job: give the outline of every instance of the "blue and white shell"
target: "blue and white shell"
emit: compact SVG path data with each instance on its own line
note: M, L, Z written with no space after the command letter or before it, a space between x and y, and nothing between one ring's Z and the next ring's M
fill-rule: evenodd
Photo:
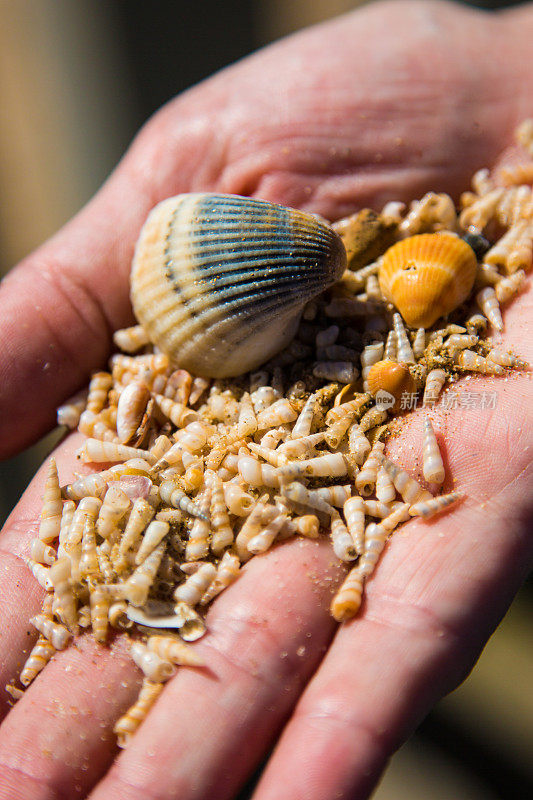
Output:
M347 265L344 244L332 229L309 214L267 202L233 195L195 193L176 196L159 203L150 213L142 229L136 246L131 275L131 297L135 314L153 343L170 357L175 364L195 374L210 377L223 377L241 374L268 360L292 339L305 303L339 279Z

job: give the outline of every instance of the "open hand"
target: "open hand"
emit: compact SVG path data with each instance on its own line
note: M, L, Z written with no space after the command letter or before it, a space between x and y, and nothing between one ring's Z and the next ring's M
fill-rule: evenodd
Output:
M167 686L128 749L117 757L111 726L135 697L140 678L119 636L109 648L84 637L56 656L12 710L2 697L5 719L0 729L0 799L57 800L64 797L184 799L230 799L280 736L254 797L317 800L367 797L390 756L436 702L463 679L530 567L533 545L528 529L533 503L531 455L532 431L529 375L513 375L506 379L469 379L469 390L497 392L496 409L461 409L432 416L444 442L447 470L467 500L429 525L414 519L393 536L367 589L360 615L337 630L327 607L342 574L327 542L291 541L250 562L237 582L214 603L208 615L209 634L197 644L209 669L181 669ZM364 205L379 207L388 199L411 199L430 189L458 194L475 168L493 165L499 152L511 143L513 128L533 110L529 65L533 6L492 16L444 2L399 2L376 4L273 45L175 99L147 123L113 175L87 207L58 234L7 276L0 288L0 316L4 346L0 355L0 453L6 458L53 426L55 407L87 381L91 371L103 366L110 351L112 330L132 323L128 294L128 275L134 242L147 212L160 199L183 191L210 190L246 194L310 210L334 220ZM40 607L42 593L21 558L37 530L44 475L41 469L7 523L1 537L0 686L16 675L34 636L27 621ZM533 362L531 293L526 291L505 312L504 344ZM423 413L402 419L402 436L387 449L407 468L419 467ZM56 451L62 484L72 477L80 436L72 435Z

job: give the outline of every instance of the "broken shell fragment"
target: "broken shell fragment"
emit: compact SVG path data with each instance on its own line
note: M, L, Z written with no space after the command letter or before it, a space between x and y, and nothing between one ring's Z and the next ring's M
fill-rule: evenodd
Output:
M477 268L477 261L473 249L459 237L446 233L432 233L413 236L396 243L385 253L379 272L379 281L381 290L386 299L393 303L409 326L428 328L440 317L449 313L466 300L473 286Z
M142 230L136 246L131 275L131 296L135 314L154 343L180 366L198 375L218 377L240 374L265 362L289 342L293 335L306 302L339 279L346 265L346 253L341 240L334 231L311 215L263 201L231 195L194 193L166 199L153 209Z

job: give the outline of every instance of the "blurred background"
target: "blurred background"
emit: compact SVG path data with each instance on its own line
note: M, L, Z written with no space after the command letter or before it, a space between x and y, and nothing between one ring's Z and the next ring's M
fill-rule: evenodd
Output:
M166 100L226 65L281 36L363 4L354 0L223 0L153 0L149 4L141 0L0 0L0 275L59 228L92 196L117 162L142 123ZM533 671L533 585L530 579L520 593L466 683L439 704L414 735L395 756L373 800L403 800L408 798L488 800L533 798L533 693L530 682ZM53 433L21 455L0 465L0 523L4 522L37 467L58 437ZM496 8L513 3L473 2L468 5Z

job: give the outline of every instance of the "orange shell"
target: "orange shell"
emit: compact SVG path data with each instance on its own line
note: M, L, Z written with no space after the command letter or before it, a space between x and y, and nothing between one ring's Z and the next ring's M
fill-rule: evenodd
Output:
M446 233L428 233L410 237L398 242L386 251L379 272L379 284L384 297L396 306L408 326L428 328L440 317L449 313L466 300L473 286L477 267L476 257L471 247L457 236Z
M393 408L397 409L402 397L404 393L411 394L416 392L416 387L407 364L397 362L390 360L382 360L375 363L370 369L366 378L369 392L375 396L379 390L387 392L394 396L396 402Z

